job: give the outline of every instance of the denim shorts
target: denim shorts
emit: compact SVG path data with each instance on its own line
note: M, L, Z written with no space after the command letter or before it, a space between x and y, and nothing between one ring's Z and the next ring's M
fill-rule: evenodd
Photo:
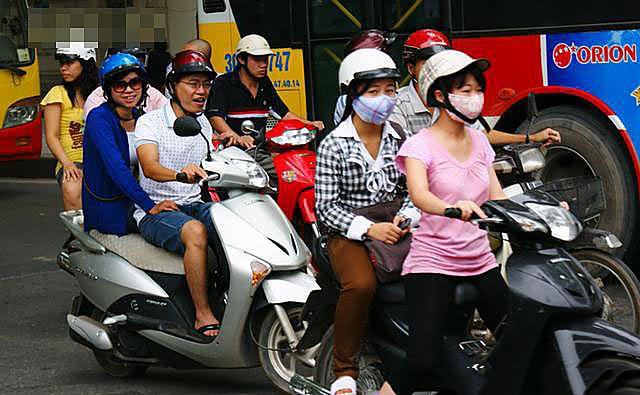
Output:
M185 251L185 246L182 241L180 233L184 224L192 220L197 220L204 224L207 230L209 243L210 246L214 239L215 229L210 216L209 209L213 203L196 202L184 205L178 205L180 211L166 211L154 215L146 214L140 221L138 225L140 233L144 239L151 243L168 251L177 253L183 255Z

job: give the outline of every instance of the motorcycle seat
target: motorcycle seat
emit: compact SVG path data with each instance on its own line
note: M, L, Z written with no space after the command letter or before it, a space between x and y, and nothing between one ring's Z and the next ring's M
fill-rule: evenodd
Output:
M398 304L402 304L406 303L406 299L404 286L401 281L394 282L381 284L380 283L377 289L376 298L380 301L388 303Z
M123 236L119 236L111 234L104 234L92 229L90 235L109 250L125 259L131 264L143 270L146 270L163 273L185 275L182 255L172 253L148 243L140 234L130 234Z
M405 289L403 284L400 280L396 282L380 284L378 287L376 297L379 301L396 304L402 304L406 303ZM478 290L472 283L462 282L456 286L455 290L454 299L457 306L466 306L475 304L478 298Z

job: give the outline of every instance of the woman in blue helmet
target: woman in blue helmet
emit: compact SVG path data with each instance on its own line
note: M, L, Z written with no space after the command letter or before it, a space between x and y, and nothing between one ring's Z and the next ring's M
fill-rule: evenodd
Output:
M137 163L133 141L133 134L139 106L144 100L148 86L144 67L135 56L125 53L116 53L105 60L99 70L100 81L107 102L92 110L86 121L84 139L84 175L82 196L85 232L94 229L104 233L120 235L137 231L132 215L134 204L151 214L178 209L175 202L166 200L155 204L139 185L132 170Z

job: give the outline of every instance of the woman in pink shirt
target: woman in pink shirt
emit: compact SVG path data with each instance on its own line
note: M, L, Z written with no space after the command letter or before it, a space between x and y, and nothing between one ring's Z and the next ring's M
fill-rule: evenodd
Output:
M448 316L455 310L454 293L456 285L462 281L474 283L480 294L477 309L493 333L506 314L508 290L499 272L485 232L469 221L474 213L481 218L486 217L479 206L488 200L507 199L492 167L494 153L486 137L482 132L465 126L465 122L472 123L480 114L484 102L483 92L486 83L483 73L489 66L489 62L483 59L474 60L460 51L448 50L435 55L426 62L420 75L419 88L430 106L442 108L436 124L407 140L400 150L396 160L401 171L407 175L407 183L412 201L423 212L418 230L414 232L411 248L403 267L403 276L408 306L410 332L406 363L390 379L390 384L383 387L381 394L410 394L423 385L428 373L437 374L442 354L443 337ZM453 207L461 209L462 220L443 217L445 209Z

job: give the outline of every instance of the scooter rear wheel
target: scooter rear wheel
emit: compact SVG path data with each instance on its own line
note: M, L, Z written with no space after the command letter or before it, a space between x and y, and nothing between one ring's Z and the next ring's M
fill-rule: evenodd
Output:
M145 373L149 366L150 365L137 364L133 364L123 361L119 361L113 356L111 352L107 351L94 350L93 352L96 360L103 370L110 376L123 379L128 378L141 377ZM95 307L91 315L94 320L101 321L104 319L105 313L96 308Z

